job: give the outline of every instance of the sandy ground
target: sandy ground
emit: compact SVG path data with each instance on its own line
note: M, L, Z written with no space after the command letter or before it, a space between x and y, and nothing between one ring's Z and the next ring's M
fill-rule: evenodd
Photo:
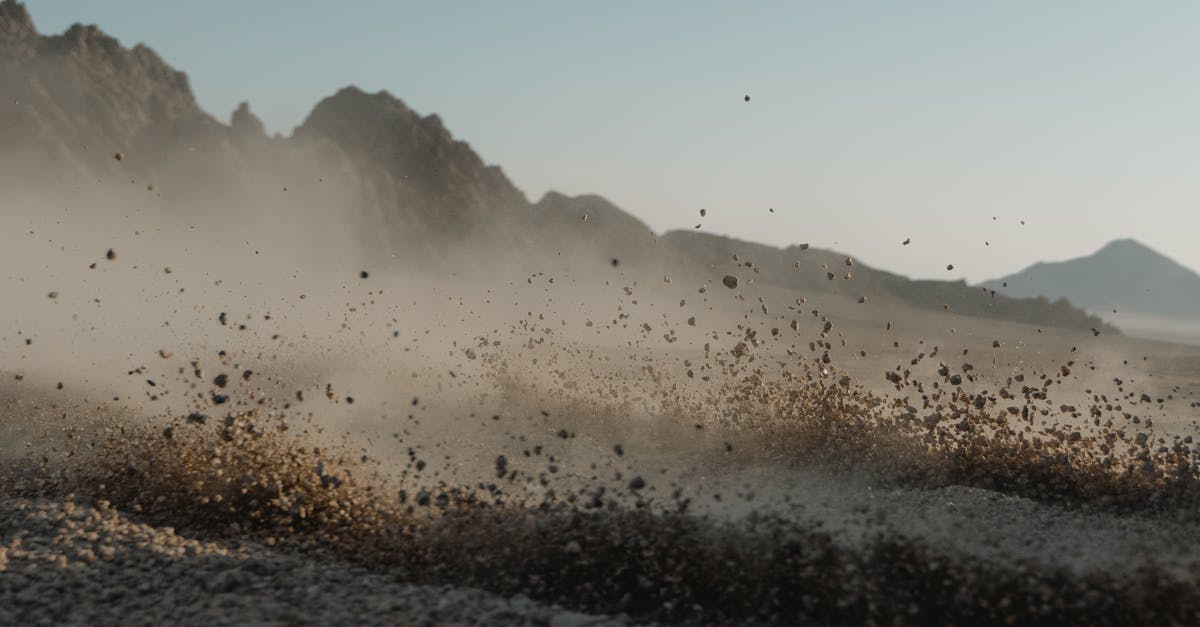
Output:
M0 622L11 624L450 624L789 623L798 616L822 624L940 624L1196 622L1200 531L1193 500L1161 507L1150 488L1118 507L1088 491L1058 499L1062 468L1009 485L987 487L979 480L901 478L877 449L871 463L857 464L860 451L837 440L793 454L780 438L822 405L788 404L785 397L848 377L854 389L880 395L926 419L937 404L971 406L967 394L996 398L995 411L1017 401L1000 395L1049 379L1050 398L1029 403L1053 409L1028 426L1125 443L1145 432L1145 455L1169 450L1197 432L1200 348L909 309L895 302L858 302L853 293L805 295L747 283L738 288L624 275L573 279L551 271L494 282L444 281L339 268L301 272L286 258L264 269L251 247L212 261L128 245L111 261L100 247L66 242L79 255L33 278L11 275L0 286L19 303L0 332L0 452L15 472L90 468L97 453L141 455L189 480L173 487L142 478L104 485L81 480L70 490L0 490ZM298 489L310 497L338 489L314 448L342 451L353 474L361 457L381 476L375 492L391 498L388 521L413 525L372 550L354 542L356 508L334 526L339 541L308 552L300 532L245 533L211 525L210 485L239 473L276 477L275 459L237 467L219 438L224 419L254 410L266 426L278 418L301 442ZM472 518L436 501L457 489L483 500L498 520ZM188 429L216 429L190 449L170 449ZM984 444L945 462L954 469L994 453ZM885 374L907 371L925 387L895 390ZM1067 466L1095 472L1094 458L1070 449ZM30 237L9 253L37 256L43 243ZM256 511L257 503L216 517L224 524ZM961 386L936 373L941 365L965 377ZM936 383L964 394L929 399ZM160 496L185 504L169 511L155 509ZM116 488L122 499L105 508L97 502ZM967 430L960 438L986 440L987 431ZM121 425L151 435L127 439ZM1087 414L1091 404L1103 408L1103 421Z

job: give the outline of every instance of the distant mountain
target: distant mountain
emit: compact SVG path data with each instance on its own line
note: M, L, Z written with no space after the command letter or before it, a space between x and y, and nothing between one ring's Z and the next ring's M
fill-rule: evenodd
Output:
M1135 240L1121 239L1110 243L1091 255L1062 262L1037 263L1015 274L984 283L984 287L1018 298L1042 296L1049 299L1065 298L1075 305L1106 316L1115 309L1122 314L1148 314L1179 319L1200 320L1200 275Z
M741 273L758 283L790 288L802 293L839 293L851 297L867 296L880 304L896 303L919 309L938 311L1042 325L1084 329L1102 329L1110 333L1118 333L1117 329L1065 302L1052 302L1044 298L1013 298L989 289L969 286L963 281L914 280L851 260L854 265L846 266L847 255L833 251L799 246L780 248L689 230L668 232L658 239L688 263L728 269L734 254L741 262Z
M1074 328L1105 327L1100 320L1066 304L1039 299L1019 300L956 282L914 281L856 263L848 267L845 254L797 246L782 249L689 230L656 234L635 217L598 195L571 197L552 191L534 204L496 166L487 164L465 142L455 139L437 115L421 115L387 92L369 94L350 86L321 101L290 137L268 136L246 103L236 108L226 125L198 107L185 74L172 68L144 44L128 49L95 26L72 25L63 35L40 36L21 2L0 1L0 187L10 200L16 191L64 195L62 203L92 204L94 191L122 189L131 202L142 203L151 193L164 211L180 212L180 219L192 220L201 215L234 223L246 215L271 211L269 223L332 215L359 239L358 251L376 260L421 269L484 272L558 268L578 275L610 272L615 259L623 272L644 272L718 283L725 274L806 294L834 293L934 310ZM311 253L337 256L340 252L317 245Z

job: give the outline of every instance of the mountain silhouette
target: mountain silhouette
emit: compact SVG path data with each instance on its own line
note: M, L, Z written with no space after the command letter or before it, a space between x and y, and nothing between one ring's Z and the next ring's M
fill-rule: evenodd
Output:
M420 115L388 92L368 93L350 86L321 101L290 136L268 136L247 102L240 105L225 124L199 108L187 78L143 44L127 48L95 26L73 25L60 35L39 35L23 3L0 1L0 94L0 188L76 193L74 202L89 203L88 185L115 181L162 197L164 210L180 212L180 219L222 212L233 220L278 201L284 192L296 212L276 219L297 219L302 210L332 213L356 233L360 249L378 261L423 269L458 270L459 251L470 249L470 259L494 259L484 271L539 268L549 262L582 275L609 271L614 261L625 271L643 271L719 284L725 274L742 274L743 279L807 293L836 293L925 309L1073 328L1110 327L1079 309L1042 298L1018 299L1019 292L973 288L960 281L917 281L855 263L852 280L845 277L845 254L803 246L778 248L690 230L656 234L634 216L598 195L570 197L553 191L532 204L498 166L488 164L466 143L454 137L438 115Z
M984 283L984 287L1020 298L1041 296L1050 299L1064 298L1076 306L1103 314L1112 312L1146 314L1196 320L1200 319L1200 275L1133 239L1120 239L1109 243L1091 255L1060 262L1039 262L1017 273Z

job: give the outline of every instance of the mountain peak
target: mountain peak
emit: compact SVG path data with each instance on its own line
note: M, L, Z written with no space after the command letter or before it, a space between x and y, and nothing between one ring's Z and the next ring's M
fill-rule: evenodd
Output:
M0 5L0 38L24 39L36 34L30 14L23 3L12 0L4 0Z
M314 110L324 107L372 107L378 109L385 109L393 111L400 111L415 115L411 108L401 99L395 96L385 89L374 93L369 93L354 85L349 85L340 89L334 94L320 101Z
M1122 264L1129 266L1141 267L1146 274L1159 274L1165 272L1184 276L1188 275L1195 276L1196 273L1167 256L1132 238L1124 238L1109 242L1090 257L1112 264Z
M1059 262L1038 262L1018 273L985 283L984 286L1012 296L1023 297L1044 296L1051 299L1065 297L1073 304L1098 312L1133 312L1195 319L1200 313L1200 276L1157 251L1131 238L1123 238L1109 242L1091 255Z
M101 58L115 58L131 53L124 49L116 38L108 35L96 25L86 25L76 22L60 35L46 37L46 43L51 50L76 54L86 58L92 57Z
M251 110L248 102L241 102L235 111L231 115L230 125L236 135L242 136L265 137L266 133L265 128L262 122Z
M1162 255L1156 251L1142 243L1132 238L1120 238L1112 241L1100 248L1094 255L1117 255L1128 256L1133 255L1145 257L1162 257Z

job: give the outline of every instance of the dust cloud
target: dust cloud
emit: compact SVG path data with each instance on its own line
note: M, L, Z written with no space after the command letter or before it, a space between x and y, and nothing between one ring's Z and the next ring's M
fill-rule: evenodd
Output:
M84 499L205 540L252 542L263 551L308 551L422 583L454 583L635 620L702 622L941 622L1189 620L1195 617L1196 536L1195 355L1178 347L1080 331L916 310L896 302L841 293L806 294L754 282L753 264L734 258L697 269L619 257L601 247L561 250L548 241L502 252L478 237L435 243L436 260L380 254L334 178L288 184L266 173L246 201L207 204L202 193L171 200L149 185L101 180L75 189L10 191L0 226L5 318L0 328L6 491L12 498Z

